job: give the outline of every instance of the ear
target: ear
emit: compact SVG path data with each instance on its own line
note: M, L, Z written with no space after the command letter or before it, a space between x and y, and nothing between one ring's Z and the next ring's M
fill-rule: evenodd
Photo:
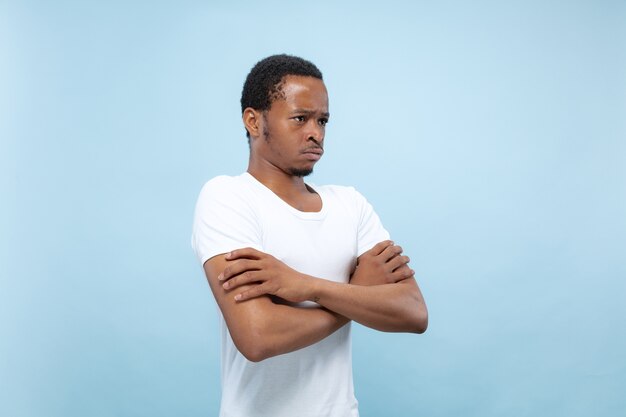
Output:
M245 127L249 133L251 138L258 138L262 129L262 117L261 112L249 107L244 110L242 117L243 121Z

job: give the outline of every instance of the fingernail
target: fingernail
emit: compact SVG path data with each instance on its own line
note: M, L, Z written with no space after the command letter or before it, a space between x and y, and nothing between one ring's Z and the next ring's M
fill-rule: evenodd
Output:
M241 300L242 296L241 294L238 294L233 298L237 301Z
M230 288L229 287L229 282L227 282L223 284L223 288L226 289Z
M232 252L230 252L226 254L225 257L227 259L229 259L231 256Z
M220 281L224 279L223 273L220 273L218 276L218 280L220 280Z

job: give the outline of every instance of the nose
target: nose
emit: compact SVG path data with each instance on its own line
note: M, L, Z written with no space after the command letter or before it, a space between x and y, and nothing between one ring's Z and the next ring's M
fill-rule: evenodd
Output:
M319 124L315 122L313 122L308 134L307 140L315 142L317 145L322 146L325 134L324 127Z

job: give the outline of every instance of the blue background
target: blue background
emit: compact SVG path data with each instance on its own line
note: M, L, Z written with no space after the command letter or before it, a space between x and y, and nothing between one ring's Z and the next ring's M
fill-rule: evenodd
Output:
M411 257L430 310L430 327L426 335L386 334L354 326L355 385L363 416L619 416L626 412L626 3L622 1L335 2L47 1L0 1L0 416L208 416L217 414L219 398L219 338L215 303L188 242L195 199L203 182L218 174L238 174L246 169L248 152L238 102L244 77L256 61L272 53L288 52L308 58L322 68L330 94L331 117L326 140L327 151L311 182L354 185L371 201L394 238Z

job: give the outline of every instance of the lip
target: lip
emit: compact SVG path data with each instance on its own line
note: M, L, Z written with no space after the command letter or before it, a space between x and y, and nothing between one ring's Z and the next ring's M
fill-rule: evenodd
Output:
M308 159L316 161L320 159L324 152L322 148L311 148L302 152Z

